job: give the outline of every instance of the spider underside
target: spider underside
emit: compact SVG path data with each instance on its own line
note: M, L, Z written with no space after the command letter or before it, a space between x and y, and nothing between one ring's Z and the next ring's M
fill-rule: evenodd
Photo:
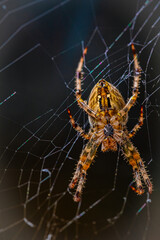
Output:
M76 123L71 114L69 108L68 110L70 121L74 129L79 132L82 137L88 141L80 156L75 172L69 186L71 190L77 185L76 192L74 196L74 201L79 202L81 199L82 192L86 178L87 171L94 159L98 148L101 144L101 149L104 153L109 150L117 151L117 145L119 145L125 158L132 167L133 171L133 175L136 185L136 192L140 195L144 193L142 182L143 181L148 188L148 192L152 194L152 184L147 173L147 171L138 151L134 146L130 140L143 124L143 108L141 107L139 122L134 127L130 133L127 130L126 124L128 120L128 113L130 109L136 102L139 92L139 86L141 74L141 69L138 60L134 45L131 45L134 59L134 77L132 95L126 104L121 94L115 86L103 79L99 80L97 84L93 88L90 94L88 104L81 97L82 90L81 87L82 75L83 77L82 71L85 54L87 53L87 48L84 50L83 55L80 60L76 72L76 99L78 104L88 115L90 126L89 132L87 133Z

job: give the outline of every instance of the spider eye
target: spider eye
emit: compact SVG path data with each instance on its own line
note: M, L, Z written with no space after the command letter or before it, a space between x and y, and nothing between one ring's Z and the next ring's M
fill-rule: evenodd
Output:
M101 87L104 87L105 85L105 83L104 82L100 82Z
M106 83L105 84L105 80L101 79L103 80L99 80L99 83L101 87L105 87Z

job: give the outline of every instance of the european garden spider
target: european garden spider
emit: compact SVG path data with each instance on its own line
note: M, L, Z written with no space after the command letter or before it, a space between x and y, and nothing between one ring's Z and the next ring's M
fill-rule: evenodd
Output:
M103 79L99 80L97 84L93 88L90 94L88 103L81 98L81 81L83 77L82 71L84 58L87 52L87 47L84 51L77 68L76 73L76 99L78 104L88 115L90 125L90 129L88 133L85 133L83 129L77 124L73 118L69 109L68 112L71 124L75 130L79 132L81 136L87 140L89 140L82 152L76 168L76 170L69 186L72 190L77 184L77 188L74 197L74 202L80 202L82 191L86 178L87 171L93 161L98 148L101 143L101 149L104 153L109 150L117 151L117 144L121 147L123 154L133 168L133 177L137 186L136 192L140 195L144 193L141 178L147 186L150 194L152 193L152 184L147 173L146 168L141 158L139 153L130 140L134 136L137 131L143 124L143 107L141 107L141 111L139 121L135 126L130 133L127 130L126 124L128 119L128 112L135 103L139 93L139 84L141 75L141 71L134 45L131 45L134 59L134 77L132 95L126 104L121 94L115 86Z

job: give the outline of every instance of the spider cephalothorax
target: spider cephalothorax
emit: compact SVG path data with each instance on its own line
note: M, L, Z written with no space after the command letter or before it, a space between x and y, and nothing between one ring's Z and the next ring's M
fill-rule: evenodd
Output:
M105 138L110 137L108 136L113 136L114 130L111 124L109 122L108 124L104 126L104 132Z
M135 126L130 133L128 133L126 125L128 118L128 112L135 103L138 96L139 90L139 85L141 73L141 69L139 65L136 52L133 44L131 44L134 58L134 79L133 86L132 95L126 104L121 94L115 86L103 79L99 80L97 84L93 88L90 94L88 104L81 97L81 84L82 72L84 57L87 52L87 49L85 49L83 54L78 65L76 73L76 97L78 104L88 115L90 125L90 129L88 133L85 133L81 127L75 122L68 108L68 112L70 117L70 121L72 125L81 135L81 136L87 140L89 140L85 147L82 151L77 167L69 187L72 189L77 185L77 189L74 197L74 201L80 201L81 197L82 190L86 179L86 173L91 164L92 163L98 148L101 144L101 150L104 152L109 150L116 151L117 149L117 144L121 147L123 154L128 161L131 166L132 166L134 179L136 183L137 187L136 193L141 194L144 192L141 179L147 185L149 193L152 193L152 184L147 173L146 168L141 158L139 153L130 140L134 136L138 129L142 126L143 122L143 109L141 106L141 111L139 121Z

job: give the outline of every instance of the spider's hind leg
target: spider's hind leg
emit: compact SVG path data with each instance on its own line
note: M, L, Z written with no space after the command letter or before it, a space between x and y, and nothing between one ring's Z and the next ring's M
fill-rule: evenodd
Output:
M80 176L80 177L76 191L76 192L73 199L74 199L75 202L79 202L81 200L81 196L84 184L85 184L86 178L86 172L87 171L83 170Z
M152 184L150 180L143 162L138 151L133 145L129 139L126 139L121 147L126 158L129 162L133 169L133 173L134 177L137 187L137 193L139 194L143 194L143 188L141 180L141 175L145 184L148 188L148 191L151 195L152 191Z
M151 194L153 190L153 187L148 175L146 168L141 158L140 158L137 160L140 171L142 176L145 183L148 188L149 193Z
M76 170L72 179L69 185L69 188L72 189L74 188L78 181L81 173L82 165L81 163L78 163Z
M91 139L86 145L86 146L83 150L80 156L80 158L77 165L76 170L70 184L69 183L69 188L72 189L73 189L79 180L83 169L83 166L86 160L91 149L93 143L93 139Z
M81 196L85 181L86 181L86 174L88 169L93 161L95 157L96 152L101 142L97 142L95 138L93 136L91 139L86 145L81 154L79 162L78 162L76 170L70 184L69 183L69 188L72 189L74 188L77 183L78 183L75 195L74 196L74 200L75 202L79 202L81 198Z

